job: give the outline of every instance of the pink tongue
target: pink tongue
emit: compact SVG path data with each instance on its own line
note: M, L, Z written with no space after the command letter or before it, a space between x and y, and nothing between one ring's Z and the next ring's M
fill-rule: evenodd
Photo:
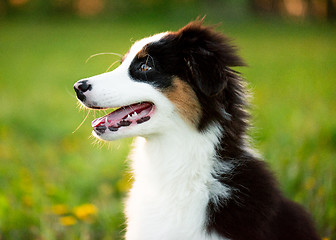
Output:
M118 123L120 124L121 121L126 121L130 122L130 124L139 120L149 114L152 108L152 104L147 102L143 102L145 103L140 103L122 107L109 114L99 118L95 119L92 123L92 127L96 127L102 125L106 125L107 127L112 126L118 127Z

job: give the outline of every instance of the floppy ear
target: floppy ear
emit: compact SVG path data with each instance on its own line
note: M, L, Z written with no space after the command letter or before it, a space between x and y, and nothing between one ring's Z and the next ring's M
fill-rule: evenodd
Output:
M230 66L241 66L245 65L243 61L236 53L236 49L230 44L228 39L223 35L213 30L214 28L202 26L202 21L198 20L190 23L178 31L179 41L182 46L185 63L189 70L190 78L203 93L208 96L213 96L218 94L226 87L227 81L227 75Z

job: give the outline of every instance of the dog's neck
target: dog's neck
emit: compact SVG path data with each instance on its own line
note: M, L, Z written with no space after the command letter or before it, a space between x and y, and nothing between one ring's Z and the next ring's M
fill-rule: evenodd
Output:
M135 180L143 182L147 188L153 191L167 192L171 193L179 190L184 192L184 193L198 189L203 186L208 184L213 168L216 151L216 147L220 138L221 129L215 125L210 127L206 131L201 133L196 129L184 126L172 129L163 134L147 137L149 138L139 138L136 140L135 149L133 156L133 167Z

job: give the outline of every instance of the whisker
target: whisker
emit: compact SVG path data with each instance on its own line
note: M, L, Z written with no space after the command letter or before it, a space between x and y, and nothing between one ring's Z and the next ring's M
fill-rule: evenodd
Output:
M117 63L121 61L119 60L117 60L111 64L106 71L107 72Z
M154 69L155 67L155 63L153 57L148 54L147 53L146 65L148 62L148 58L150 57L152 61Z
M88 117L91 111L90 108L86 116L82 122L80 124L72 133L74 133L81 127Z
M66 88L65 90L67 94L76 99L77 99L77 98L73 91L70 91L69 88Z
M81 102L77 101L77 106L79 110L79 111L83 111L84 109L84 112L87 108L88 110L88 108L84 106Z
M98 149L102 149L106 144L107 143L103 141L94 137L93 135L90 135L89 138L90 139L94 140L92 141L92 145L95 145L93 146L100 148Z
M97 56L104 55L113 55L121 57L123 57L123 55L116 53L111 53L113 52L109 53L99 53L91 55L85 62L86 63L92 58Z

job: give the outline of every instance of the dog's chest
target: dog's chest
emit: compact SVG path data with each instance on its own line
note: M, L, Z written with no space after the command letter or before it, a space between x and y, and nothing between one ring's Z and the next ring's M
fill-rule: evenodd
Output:
M155 147L148 148L139 146L133 156L133 166L135 177L135 181L129 195L126 207L127 227L126 240L178 240L182 239L205 240L216 240L221 238L208 234L205 229L207 219L207 215L206 211L209 200L209 185L211 182L211 168L212 166L210 158L213 154L202 147L207 151L193 152L187 147L180 148L184 151L178 152L168 148L161 148Z
M144 239L148 240L155 239L165 240L184 239L206 239L202 237L204 227L207 201L203 195L204 199L200 200L201 195L197 196L190 195L186 195L184 199L174 194L156 193L149 193L149 191L144 192L143 187L141 184L136 183L130 193L130 196L127 202L126 214L128 219L128 226L126 238L128 240L139 240Z

